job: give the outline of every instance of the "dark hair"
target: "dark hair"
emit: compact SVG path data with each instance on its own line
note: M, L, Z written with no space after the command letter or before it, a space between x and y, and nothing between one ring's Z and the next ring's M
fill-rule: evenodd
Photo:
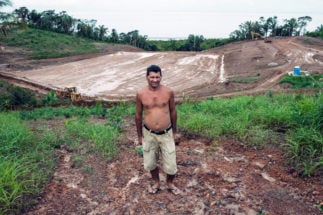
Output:
M152 72L159 72L162 77L162 72L160 67L156 65L152 65L148 67L147 70L146 76L149 76L149 73Z

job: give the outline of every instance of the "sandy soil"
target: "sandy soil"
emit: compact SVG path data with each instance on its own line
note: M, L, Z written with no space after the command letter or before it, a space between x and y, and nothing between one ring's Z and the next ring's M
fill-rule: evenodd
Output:
M76 86L79 92L85 97L90 97L94 99L107 100L133 99L137 90L146 85L145 70L151 64L159 64L163 71L163 84L173 88L178 99L185 97L207 97L233 93L246 93L263 92L274 87L283 75L292 71L295 66L300 66L302 70L314 73L323 73L323 49L322 40L311 39L310 45L302 42L307 38L299 38L274 39L272 43L266 43L262 40L232 43L226 46L202 52L147 52L131 50L127 47L120 51L116 49L107 53L78 57L63 58L60 63L58 59L50 61L50 65L46 65L47 59L40 62L23 59L16 59L2 66L1 75L21 80L48 89L57 89L69 86ZM231 80L237 77L249 77L251 76L260 76L256 82L245 84L237 83ZM2 56L7 54L2 52Z
M119 157L111 161L99 158L94 154L83 154L84 165L77 167L73 164L72 157L75 153L63 145L57 152L61 156L53 179L34 207L27 210L24 214L238 214L247 214L254 215L263 213L267 215L295 214L310 215L323 213L315 206L323 202L323 179L320 175L302 179L296 170L286 165L280 149L275 146L268 146L262 149L248 149L241 143L232 141L210 140L180 131L183 137L176 149L178 158L178 173L174 182L184 193L178 197L168 192L165 186L165 174L160 173L163 184L161 192L151 196L146 190L150 182L150 176L143 169L142 158L136 153L134 143L136 139L134 118L130 118L125 120L124 139L120 144ZM159 64L164 72L163 83L175 89L178 101L185 96L200 98L215 96L227 96L246 93L260 93L269 89L278 90L282 87L276 84L284 74L293 70L293 66L301 66L301 69L313 73L323 73L323 40L303 38L289 38L285 39L273 39L272 43L265 43L261 40L257 41L238 42L233 44L199 53L181 52L139 52L128 47L108 49L101 53L38 61L27 59L24 51L7 48L0 55L0 76L14 84L34 89L42 94L51 89L73 85L77 87L82 94L97 99L109 100L132 99L137 89L145 85L145 68L151 64ZM257 82L246 84L232 82L235 77L261 76ZM64 126L62 121L49 121L47 126Z

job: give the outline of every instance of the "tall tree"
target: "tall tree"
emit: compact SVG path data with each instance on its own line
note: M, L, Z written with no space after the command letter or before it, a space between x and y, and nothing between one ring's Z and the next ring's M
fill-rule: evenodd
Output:
M28 15L28 24L32 26L32 27L36 27L39 28L41 23L41 14L36 11L37 10L32 10Z
M312 18L309 16L302 16L304 17L299 17L297 21L299 29L299 34L303 34L302 33L304 34L306 29L307 24L312 21Z
M13 12L13 14L17 15L18 20L23 27L27 27L27 20L26 22L29 12L29 10L25 7L20 7L19 9L15 9Z
M107 35L108 30L109 29L104 26L104 25L100 25L98 28L98 39L102 41L104 40L106 33Z
M56 18L55 10L46 10L41 13L41 18L40 27L45 30L54 31L55 28Z
M277 16L273 16L275 17L269 17L266 21L267 26L268 24L268 30L270 30L270 36L276 36L277 19Z
M110 37L110 41L114 43L117 43L119 40L119 36L116 30L117 29L112 29L112 31Z
M288 36L294 36L296 35L296 31L298 26L297 20L294 18L290 18L292 19L285 19L284 21L285 23L285 27L288 33Z
M70 16L65 12L67 11L62 11L57 15L55 21L56 19L56 31L60 33L71 34L73 32L74 28L75 20Z

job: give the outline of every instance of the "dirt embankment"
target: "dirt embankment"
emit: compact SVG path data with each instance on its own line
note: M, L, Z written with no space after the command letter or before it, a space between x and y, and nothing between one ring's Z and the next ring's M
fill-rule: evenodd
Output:
M298 38L273 39L271 43L266 43L262 40L238 42L203 52L145 52L132 49L128 47L119 47L114 46L104 49L101 53L76 56L58 59L50 59L37 61L26 59L23 51L18 54L18 50L8 48L0 55L2 75L12 80L19 79L21 83L32 83L34 87L38 85L42 88L56 89L68 86L75 86L83 96L101 100L116 100L133 99L136 91L147 83L144 78L146 67L151 64L159 64L163 71L163 83L173 88L178 99L186 97L202 98L223 95L245 94L262 93L269 89L273 90L280 89L276 85L281 78L296 66L300 66L302 70L312 73L323 73L323 48L322 41L318 39L298 37ZM237 81L239 79L244 79L245 81ZM245 80L254 79L252 82Z

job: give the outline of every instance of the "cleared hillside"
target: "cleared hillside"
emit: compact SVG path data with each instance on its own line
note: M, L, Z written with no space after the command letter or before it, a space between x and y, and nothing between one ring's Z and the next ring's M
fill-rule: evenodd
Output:
M146 84L145 75L145 68L151 64L159 64L163 71L163 83L173 88L178 99L185 97L209 97L223 95L260 93L270 89L277 88L276 84L286 74L292 71L295 66L300 66L302 71L306 71L310 73L323 73L323 44L322 40L304 37L292 37L281 39L273 39L271 43L266 43L262 40L245 41L233 43L214 49L202 52L146 52L127 46L107 45L98 53L41 60L32 60L24 58L23 51L16 48L5 47L0 57L1 61L1 75L13 79L17 79L48 90L63 88L67 86L75 86L83 96L94 99L107 100L133 99L137 90Z

